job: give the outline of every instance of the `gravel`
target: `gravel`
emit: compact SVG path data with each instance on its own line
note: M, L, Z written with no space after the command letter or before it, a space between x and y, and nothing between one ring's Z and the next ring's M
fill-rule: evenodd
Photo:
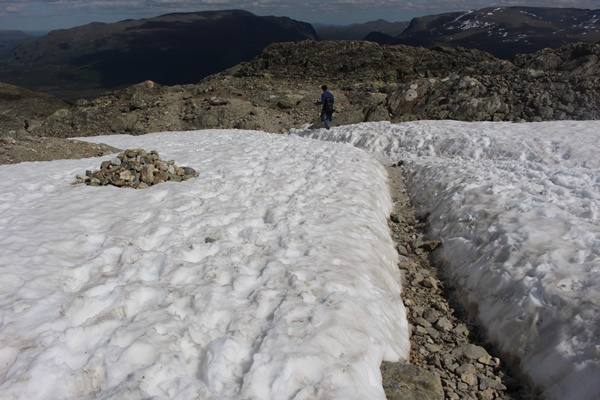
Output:
M399 399L397 387L402 387L402 395L408 398L479 400L540 399L537 393L525 380L520 380L518 372L508 370L497 353L479 338L477 324L453 304L458 304L447 284L440 276L437 269L429 261L430 253L444 244L439 242L425 239L422 230L427 227L416 218L405 188L402 166L388 168L395 209L390 219L390 227L400 255L399 267L403 277L403 298L412 327L410 369L399 367L404 364L382 363L383 383L388 399ZM439 379L442 391L437 393L435 383ZM415 377L419 370L422 374L421 378ZM426 396L424 390L430 390ZM402 373L397 371L411 371Z

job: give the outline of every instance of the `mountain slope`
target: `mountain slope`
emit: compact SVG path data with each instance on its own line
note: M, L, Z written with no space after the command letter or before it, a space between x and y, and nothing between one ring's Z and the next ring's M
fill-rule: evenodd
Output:
M441 45L475 48L489 52L501 58L512 58L515 54L534 52L546 47L555 48L574 42L594 42L600 40L600 10L593 10L565 8L516 7L497 7L465 12L451 13L414 18L408 27L398 38L397 43L429 47Z
M208 75L218 72L256 56L269 44L276 42L316 39L316 34L311 25L286 18L260 17L245 11L232 10L191 13L170 14L148 19L122 21L114 23L94 23L70 29L53 31L46 36L24 44L15 49L11 67L0 71L0 80L53 92L60 91L62 84L71 85L71 89L110 88L150 79L163 84L195 83Z
M370 42L372 42L384 45L394 45L399 43L398 38L387 34L375 31L374 31L366 35L363 40Z
M377 32L393 36L399 35L409 26L409 21L391 22L380 19L379 20L371 21L364 23L339 26L340 25L322 25L316 24L314 26L320 38L326 40L361 40L371 32Z
M17 46L24 41L32 37L31 35L25 32L16 30L0 30L0 57L3 57L7 55Z

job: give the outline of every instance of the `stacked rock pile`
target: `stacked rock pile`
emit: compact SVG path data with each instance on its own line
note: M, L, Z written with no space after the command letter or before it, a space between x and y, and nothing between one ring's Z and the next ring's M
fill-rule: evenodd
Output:
M198 174L193 168L176 166L174 161L164 161L160 159L159 154L155 151L147 152L141 149L128 149L119 154L116 158L101 163L100 170L95 171L87 170L84 176L76 176L76 183L83 183L93 186L102 186L111 185L119 187L126 187L140 189L168 181L173 181L180 182L198 176Z

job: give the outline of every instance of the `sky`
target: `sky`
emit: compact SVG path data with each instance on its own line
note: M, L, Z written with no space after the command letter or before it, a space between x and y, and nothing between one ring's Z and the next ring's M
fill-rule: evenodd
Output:
M273 0L0 0L0 29L14 29L40 31L76 26L94 21L111 22L129 18L149 17L171 12L178 12L229 9L244 9L260 15L275 15L286 16L313 23L344 24L367 21L381 18L393 21L409 20L413 17L451 11L459 11L494 6L522 5L556 7L571 7L600 9L600 0L534 0L526 1L504 0L283 0Z

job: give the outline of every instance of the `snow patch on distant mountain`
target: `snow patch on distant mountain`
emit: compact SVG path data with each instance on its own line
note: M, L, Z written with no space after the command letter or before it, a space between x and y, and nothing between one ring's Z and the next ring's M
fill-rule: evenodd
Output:
M410 25L397 39L399 43L426 47L447 45L481 49L502 58L511 58L520 53L531 53L546 48L556 48L568 43L600 41L600 25L599 10L528 7L504 7L500 8L487 8L460 13L453 13L419 17L412 20Z

